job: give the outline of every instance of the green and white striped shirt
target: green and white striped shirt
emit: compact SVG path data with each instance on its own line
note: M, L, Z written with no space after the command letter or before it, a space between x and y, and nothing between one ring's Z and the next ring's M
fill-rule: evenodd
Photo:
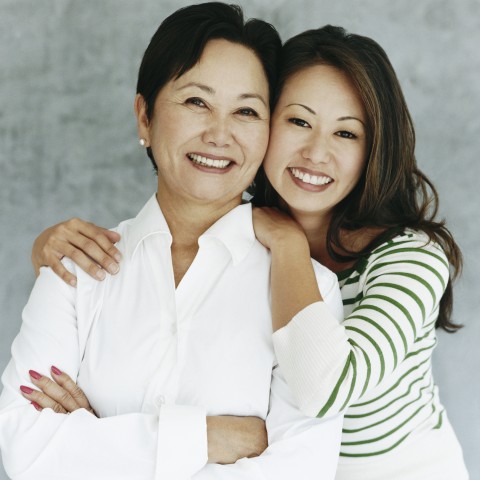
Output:
M328 416L343 411L345 415L341 452L342 457L369 457L386 453L421 431L437 428L441 425L443 408L439 402L437 389L434 385L431 368L431 355L436 343L435 327L439 303L449 278L449 266L443 251L423 234L409 230L378 247L365 259L360 260L353 268L338 275L344 307L345 320L340 325L323 302L312 304L296 315L288 325L274 334L274 343L278 360L301 409L308 415Z

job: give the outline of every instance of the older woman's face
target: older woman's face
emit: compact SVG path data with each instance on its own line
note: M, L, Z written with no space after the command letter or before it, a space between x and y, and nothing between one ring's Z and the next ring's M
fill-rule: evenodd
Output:
M272 127L269 147L264 164L266 174L275 189L287 204L294 216L298 213L309 213L328 216L334 206L349 194L358 182L365 166L367 150L366 126L366 116L361 99L351 81L342 71L328 65L316 65L305 69L292 76L285 84L272 117Z
M174 199L206 203L222 207L231 203L232 207L240 202L242 192L251 182L264 157L268 142L269 128L268 83L261 64L255 54L245 47L225 40L211 40L207 44L198 63L179 78L169 81L159 93L155 103L153 115L150 121L146 120L143 103L138 110L139 132L151 147L158 167L159 196L166 195Z

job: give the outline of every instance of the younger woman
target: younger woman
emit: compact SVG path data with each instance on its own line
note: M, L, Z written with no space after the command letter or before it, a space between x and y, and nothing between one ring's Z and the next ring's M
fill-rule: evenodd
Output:
M340 464L336 479L467 479L459 445L439 398L432 376L431 358L436 342L435 327L454 332L459 327L451 322L452 293L450 267L455 277L461 266L461 253L444 223L434 220L439 200L433 185L417 167L414 154L414 128L396 75L383 49L371 39L346 33L343 29L329 26L300 34L284 44L278 98L274 112L269 147L263 165L266 176L259 174L257 204L278 206L290 216L271 208L254 211L255 236L272 251L272 298L275 351L301 409L308 415L326 416L345 411ZM344 306L344 322L339 325L323 301L309 260L311 256L338 274Z

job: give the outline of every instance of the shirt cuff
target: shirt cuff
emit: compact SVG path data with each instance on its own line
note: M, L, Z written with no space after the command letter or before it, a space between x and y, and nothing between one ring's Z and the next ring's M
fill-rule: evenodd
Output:
M160 409L159 414L157 460L155 480L187 480L208 462L208 448L206 418L206 412L204 408L189 406L163 405Z

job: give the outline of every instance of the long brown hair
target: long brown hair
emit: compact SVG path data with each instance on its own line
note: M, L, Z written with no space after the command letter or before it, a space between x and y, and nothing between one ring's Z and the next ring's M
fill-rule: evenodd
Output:
M366 167L359 181L351 193L334 208L327 236L328 254L336 261L350 261L367 255L380 244L394 237L401 228L409 228L425 232L431 240L436 242L443 248L451 267L450 278L441 301L436 325L451 333L461 327L450 320L453 302L452 281L459 275L462 265L462 256L459 248L443 221L436 220L438 209L438 194L430 180L418 169L415 157L415 134L412 120L396 74L384 50L370 38L348 33L342 28L329 25L319 29L306 31L288 40L283 47L276 98L278 98L285 83L291 76L308 67L320 64L333 66L348 75L360 95L366 112L368 150ZM353 231L371 227L379 227L383 231L365 247L357 251L352 251L342 244L341 232L347 230ZM254 203L258 205L279 205L278 196L261 169L256 177Z

